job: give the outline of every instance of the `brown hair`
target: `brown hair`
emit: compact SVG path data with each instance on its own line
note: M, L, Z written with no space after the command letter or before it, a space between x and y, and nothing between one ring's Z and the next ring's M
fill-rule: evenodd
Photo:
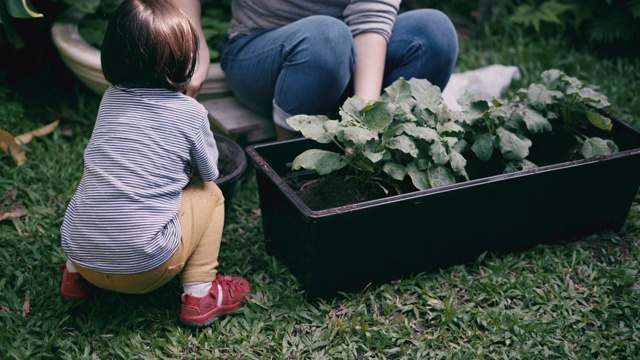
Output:
M199 44L197 33L187 16L170 0L124 0L112 16L103 40L101 56L102 68L106 79L112 84L133 87L139 86L148 87L161 87L181 92L191 79L195 69Z

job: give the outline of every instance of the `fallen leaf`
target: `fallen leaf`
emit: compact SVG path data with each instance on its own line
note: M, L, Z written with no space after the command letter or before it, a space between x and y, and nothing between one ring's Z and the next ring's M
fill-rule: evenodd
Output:
M26 159L26 155L24 150L19 146L15 139L13 135L1 129L0 130L0 150L10 153L14 161L18 165L22 165Z
M0 221L2 221L9 218L18 218L27 215L26 211L23 206L24 205L20 202L16 202L18 203L14 203L9 211L6 211L0 212Z
M26 160L26 153L20 146L20 145L29 143L34 137L41 137L49 134L59 125L60 121L56 120L42 127L14 137L12 134L4 130L0 129L0 149L1 151L10 153L15 163L19 166L23 164Z
M39 137L44 136L49 134L59 125L60 121L56 120L42 127L20 135L16 136L15 139L18 144L26 144L31 141L33 137Z
M0 221L1 221L7 218L15 218L26 215L26 212L23 205L21 201L16 202L17 194L17 190L13 189L6 192L0 202Z
M27 291L25 294L25 300L22 307L22 313L23 317L26 317L30 311L30 307L29 294Z

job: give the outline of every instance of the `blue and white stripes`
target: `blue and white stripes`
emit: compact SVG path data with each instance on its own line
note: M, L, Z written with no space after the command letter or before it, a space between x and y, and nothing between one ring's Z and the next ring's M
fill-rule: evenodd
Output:
M193 166L204 181L214 181L218 176L217 162L218 153L204 107L191 98L180 93L158 88L128 88L110 87L104 95L91 139L85 153L84 175L76 193L69 204L62 227L62 245L69 258L77 264L96 271L113 274L131 274L150 270L164 263L174 252L180 242L181 230L177 215L181 204L182 191L190 179Z

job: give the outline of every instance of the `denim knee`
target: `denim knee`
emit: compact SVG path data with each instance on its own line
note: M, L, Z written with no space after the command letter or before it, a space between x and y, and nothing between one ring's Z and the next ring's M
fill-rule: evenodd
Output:
M274 119L280 126L286 114L326 114L334 107L336 102L344 92L350 80L355 62L355 49L351 33L347 26L341 21L332 17L319 15L314 15L293 23L288 30L294 38L287 42L285 52L285 59L274 91Z
M457 59L458 53L458 37L452 22L443 12L433 9L417 9L399 15L390 40L387 57L387 70L385 82L385 87L401 76L408 79L413 77L426 78L442 89L446 86Z
M331 71L345 66L352 67L355 61L354 56L355 52L351 33L348 27L340 20L333 17L322 15L313 15L298 21L297 38L296 47L304 46L306 57L303 61L309 61L320 67L315 69L323 69L327 71Z
M439 10L433 9L424 9L422 10L416 10L416 14L424 19L422 21L424 31L430 31L434 36L431 37L430 42L432 51L440 54L441 62L454 64L457 58L458 52L458 37L454 25L448 16ZM407 13L410 17L411 12Z

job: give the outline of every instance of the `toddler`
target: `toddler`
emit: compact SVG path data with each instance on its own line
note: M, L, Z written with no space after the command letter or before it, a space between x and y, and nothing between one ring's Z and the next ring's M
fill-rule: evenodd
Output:
M158 288L181 272L183 289L180 320L188 326L207 326L220 316L232 313L241 307L251 291L249 283L241 277L220 276L217 272L217 261L224 221L224 197L214 181L218 176L218 150L203 106L183 93L194 72L199 45L197 33L186 15L169 0L125 0L113 14L104 38L101 58L104 75L112 85L104 94L90 141L85 152L83 177L67 209L62 226L62 246L69 260L63 266L61 296L66 299L89 298L99 288L131 294L147 293Z

